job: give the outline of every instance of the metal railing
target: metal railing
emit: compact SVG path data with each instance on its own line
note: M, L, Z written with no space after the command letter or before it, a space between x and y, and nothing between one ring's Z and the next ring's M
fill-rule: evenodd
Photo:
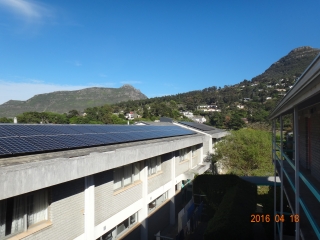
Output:
M313 229L319 240L320 238L320 229L307 206L300 196L299 201L300 205L303 210ZM299 177L305 184L310 191L315 197L320 203L320 197L319 190L317 190L315 186L304 176L304 174L299 171ZM281 168L281 161L285 161L287 163L295 170L295 167L291 160L281 149L278 145L274 143L275 148L276 152L278 149L280 152L280 159L279 156L275 154L275 157ZM284 167L282 167L282 171L284 172L287 179L290 185L294 192L296 192L296 189L287 172ZM278 232L280 230L278 225L277 223ZM283 156L284 160L280 160Z

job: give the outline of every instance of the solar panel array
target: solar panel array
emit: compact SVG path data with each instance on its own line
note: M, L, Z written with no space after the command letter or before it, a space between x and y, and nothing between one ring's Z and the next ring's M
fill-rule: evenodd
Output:
M211 131L216 129L214 128L204 124L193 122L178 122L180 123L187 126L197 129L201 130L202 131Z
M20 154L35 153L62 150L98 146L137 141L193 134L196 133L189 130L176 126L154 126L114 125L42 125L20 124L0 124L0 157Z

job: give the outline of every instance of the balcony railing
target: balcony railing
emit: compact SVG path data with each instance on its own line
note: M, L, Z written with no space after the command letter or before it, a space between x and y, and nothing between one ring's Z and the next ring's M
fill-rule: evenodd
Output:
M277 145L276 142L273 142L275 148L272 152L278 152L280 156L280 157L275 153L274 155L276 159L275 159L279 164L291 187L295 194L296 190L295 186L289 175L289 174L285 168L281 163L281 161L283 161L282 163L288 163L288 164L295 172L295 165L294 165L292 160L282 151L281 150L280 146ZM304 202L300 196L298 200L300 204L300 205L304 212L318 239L320 239L320 229L316 221L311 213L310 208L309 210L305 201ZM320 192L316 186L301 172L299 170L299 179L301 179L306 186L307 188L313 195L317 200L319 203L320 201ZM278 225L277 223L278 230L280 230Z

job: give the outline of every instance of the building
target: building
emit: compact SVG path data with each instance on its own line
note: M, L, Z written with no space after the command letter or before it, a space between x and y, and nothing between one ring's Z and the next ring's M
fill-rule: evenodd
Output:
M130 113L126 113L125 118L129 120L134 120L136 118L140 118L142 117L138 114L134 112L128 112Z
M278 104L272 112L270 116L273 122L273 163L275 167L275 176L279 174L281 181L280 206L277 206L275 199L275 214L286 214L283 210L283 205L284 197L286 197L290 206L291 212L288 217L288 220L295 223L295 229L296 239L320 239L320 146L320 62L320 54L304 72L299 79ZM287 114L291 117L293 124L293 137L288 136L284 136L283 125L283 119ZM281 239L283 234L283 222L278 223L274 222ZM280 132L280 142L276 138L276 131Z
M203 174L211 165L204 161L205 151L213 151L209 144L213 136L167 123L160 126L92 125L42 125L20 124L0 124L0 239L77 239L152 239L156 233L176 221L176 208L179 204L177 196L182 186L182 181L192 180L195 174Z
M203 151L205 156L211 153L214 153L215 148L215 144L229 134L227 131L213 127L204 124L193 122L186 122L180 121L182 122L174 122L174 124L184 128L186 128L200 133L209 136L208 141L202 145L204 146Z

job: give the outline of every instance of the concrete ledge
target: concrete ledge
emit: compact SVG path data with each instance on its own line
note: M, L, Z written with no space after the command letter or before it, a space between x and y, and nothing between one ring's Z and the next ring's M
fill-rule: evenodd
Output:
M47 220L48 221L43 221L30 227L27 231L21 233L10 238L8 239L11 240L17 240L22 239L39 231L52 225L52 222Z

